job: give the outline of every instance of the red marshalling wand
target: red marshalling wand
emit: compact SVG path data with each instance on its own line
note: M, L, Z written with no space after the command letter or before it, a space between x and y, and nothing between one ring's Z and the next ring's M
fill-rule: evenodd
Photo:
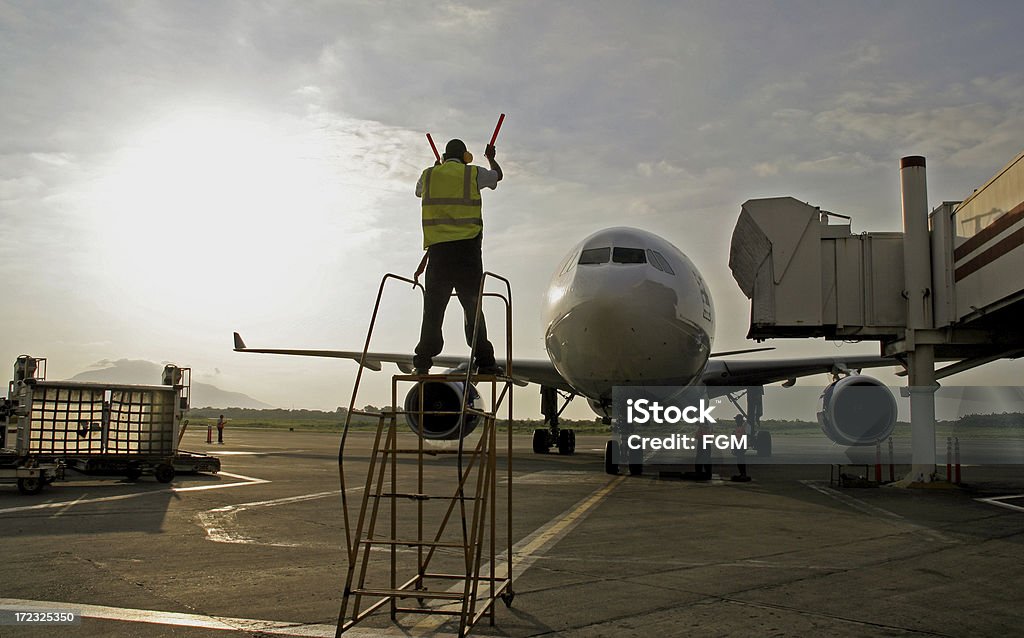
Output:
M435 145L429 132L426 135L428 141L435 156L436 161L440 162L441 158Z
M490 142L491 147L494 145L500 129L506 114L501 113L493 133Z

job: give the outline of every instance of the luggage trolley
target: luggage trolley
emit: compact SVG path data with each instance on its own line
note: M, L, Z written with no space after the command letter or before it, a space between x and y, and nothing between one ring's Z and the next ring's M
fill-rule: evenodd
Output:
M60 464L88 473L117 474L135 480L145 473L152 473L158 481L167 483L173 480L177 467L191 471L220 471L219 459L205 455L178 451L178 445L187 423L183 417L189 406L190 370L172 365L164 367L162 385L124 384L66 381L48 381L39 366L40 359L19 357L15 370L15 379L10 384L8 401L10 415L7 426L7 439L15 441L15 453L21 458Z

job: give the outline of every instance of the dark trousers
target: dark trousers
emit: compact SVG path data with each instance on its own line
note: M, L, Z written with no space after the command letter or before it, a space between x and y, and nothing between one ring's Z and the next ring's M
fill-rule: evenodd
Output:
M432 364L432 358L441 352L443 345L442 325L445 312L454 289L464 312L465 333L467 345L471 345L481 277L483 272L481 253L481 239L477 238L437 244L430 246L424 284L424 302L420 338L415 350L414 368L429 368ZM487 338L485 321L482 313L477 330L477 340L475 352L476 364L483 367L495 365L494 348Z
M223 443L223 432L224 428L222 427L218 427L217 429L218 439L217 443Z
M745 460L745 450L737 450L735 454L737 458L737 468L740 476L747 477L747 466Z
M695 472L698 479L708 480L712 478L713 470L711 460L712 455L710 450L698 450L695 463Z

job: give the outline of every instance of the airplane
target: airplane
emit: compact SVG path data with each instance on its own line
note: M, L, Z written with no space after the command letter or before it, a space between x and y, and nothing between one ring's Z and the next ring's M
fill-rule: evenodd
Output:
M842 445L869 445L888 436L896 424L896 404L889 389L876 379L860 374L861 369L901 365L896 359L869 355L756 360L721 360L728 356L773 349L760 348L714 353L712 347L715 331L715 309L708 286L694 263L672 243L650 232L624 226L599 230L582 240L561 260L548 287L543 313L545 329L544 342L548 360L513 360L511 379L521 385L540 384L546 429L534 430L533 452L543 454L556 447L561 455L575 452L575 432L558 427L558 416L575 396L583 396L598 416L620 436L606 443L605 472L616 474L627 431L612 419L612 394L614 386L674 386L701 389L707 398L725 395L748 417L757 454L771 454L771 432L756 429L761 411L759 391L746 391L747 407L745 412L730 394L739 387L755 388L781 381L789 388L799 377L830 372L834 381L823 393L819 420L826 437ZM236 331L233 350L243 352L343 358L361 361L362 351L249 348ZM460 410L463 388L461 383L425 383L431 404L439 410ZM421 425L409 418L411 429L425 438L449 439L470 433L472 424L462 427L448 419ZM403 372L412 373L412 354L367 352L363 365L379 371L383 363L395 363ZM876 393L883 408L868 425L852 399L851 388ZM435 356L435 365L466 371L467 357ZM631 452L627 463L630 474L642 474L643 459ZM406 397L406 405L417 405L416 388Z

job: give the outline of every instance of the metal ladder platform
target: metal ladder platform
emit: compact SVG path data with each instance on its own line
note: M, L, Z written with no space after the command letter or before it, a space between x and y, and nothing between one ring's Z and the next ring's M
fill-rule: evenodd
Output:
M418 615L450 618L440 623L458 621L458 634L465 637L485 616L494 626L496 601L512 605L512 385L510 369L502 376L472 374L472 365L442 374L392 376L392 404L379 414L355 409L363 367L386 283L391 280L415 282L389 273L381 281L346 419L339 450L339 470L348 562L336 632L338 636L387 606L392 623ZM350 487L346 481L346 463L355 460L348 447L353 415L377 418L372 447L365 470L365 479ZM482 279L472 341L475 345L483 297L496 297L504 302L506 325L506 364L511 368L512 324L511 287L507 279L486 271ZM439 409L424 402L429 384L447 384L463 388L460 409ZM440 446L420 435L428 418L458 419L455 437ZM498 413L506 408L508 421L503 449L498 448ZM494 278L505 284L505 294L483 292L487 278ZM420 426L420 431L400 431L400 417ZM417 399L403 405L402 398L406 389ZM499 457L507 475L499 482ZM349 493L362 493L350 503Z

